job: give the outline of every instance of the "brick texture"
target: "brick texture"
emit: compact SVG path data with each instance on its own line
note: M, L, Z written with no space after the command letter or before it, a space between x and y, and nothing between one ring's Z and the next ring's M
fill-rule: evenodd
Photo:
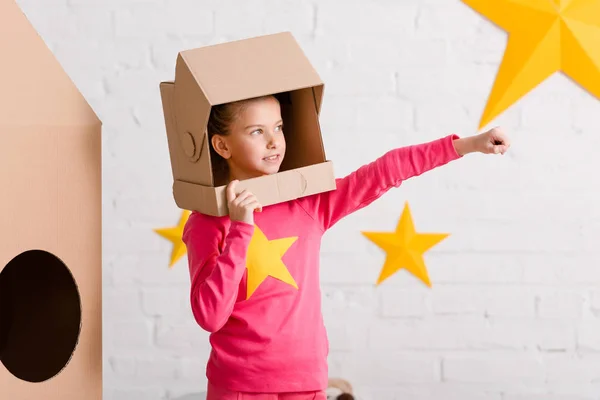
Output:
M600 186L597 179L600 103L562 75L554 75L494 121L507 128L514 142L510 154L500 157L473 155L415 179L337 224L324 238L322 259L323 307L331 342L330 375L349 378L361 399L476 400L600 400L600 253L597 248L600 231ZM194 322L188 305L188 272L185 258L169 270L170 245L151 229L176 224L180 213L171 197L171 176L158 83L172 78L178 50L291 29L326 83L322 126L327 157L335 161L337 175L343 176L391 148L435 139L450 133L474 135L506 44L506 34L458 0L251 0L247 1L87 0L17 0L104 123L103 156L105 400L149 400L178 399L205 389L204 369L209 350L208 337ZM361 230L393 230L406 200L410 202L417 231L451 233L425 256L433 287L429 290L404 270L375 287L384 255L360 235Z

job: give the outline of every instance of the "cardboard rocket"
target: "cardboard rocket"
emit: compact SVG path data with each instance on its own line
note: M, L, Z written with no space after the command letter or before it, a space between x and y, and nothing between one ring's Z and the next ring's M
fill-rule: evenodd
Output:
M0 399L21 400L98 400L102 399L101 252L101 122L13 0L0 0L0 74L3 79L0 91L0 233Z

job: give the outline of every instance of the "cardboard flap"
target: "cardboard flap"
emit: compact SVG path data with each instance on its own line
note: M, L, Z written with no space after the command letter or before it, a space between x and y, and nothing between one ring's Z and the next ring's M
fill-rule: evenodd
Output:
M161 82L160 89L168 141L172 170L174 178L178 175L178 171L184 170L187 163L192 161L194 169L195 180L202 184L213 185L212 169L211 171L209 144L204 129L196 124L202 124L202 114L207 120L208 116L202 110L207 108L198 107L198 102L202 102L202 97L192 91L188 92L191 97L180 96L180 107L197 107L196 112L183 112L178 123L175 113L175 86L173 82ZM181 130L177 129L183 126L187 126L192 128Z
M198 161L201 155L205 144L206 136L206 127L210 114L210 106L206 98L187 65L183 61L180 54L177 59L176 70L176 82L174 86L174 96L173 121L177 138L182 149L186 157L192 162Z
M0 54L2 55L0 65L0 74L3 78L2 87L0 91L0 126L47 125L77 125L100 124L99 119L41 38L16 3L12 0L0 0Z
M333 165L329 160L322 163L266 176L239 181L238 193L245 189L251 191L263 206L267 206L322 192L336 190L336 184ZM175 179L173 186L173 192L176 203L180 208L192 211L196 211L215 216L223 216L228 214L228 210L226 198L226 186L212 187L199 185Z
M208 102L214 105L275 93L315 86L321 86L323 82L290 32L283 32L194 49L181 52L177 63L184 63L196 80ZM176 74L175 82L177 86L179 78Z

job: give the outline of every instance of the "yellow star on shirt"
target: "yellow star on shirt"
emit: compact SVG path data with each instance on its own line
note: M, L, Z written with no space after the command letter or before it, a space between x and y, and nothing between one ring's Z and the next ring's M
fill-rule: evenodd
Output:
M183 231L186 223L191 213L190 211L184 210L180 218L178 225L174 227L155 229L153 230L157 233L173 243L173 248L171 254L171 259L169 265L169 269L183 256L187 253L186 247L182 240Z
M496 79L480 122L480 129L553 74L560 71L598 98L600 97L600 0L462 0L469 6L509 33L507 45Z
M447 237L449 234L416 233L408 204L406 203L395 232L362 232L366 237L377 245L387 253L386 259L377 282L378 285L402 268L406 269L431 288L431 284L423 258L423 254L432 247Z
M283 262L282 257L297 239L297 237L282 238L269 241L265 234L255 224L255 230L250 242L247 252L246 260L247 274L247 299L251 296L262 282L269 276L276 278L298 289L298 287L294 279Z

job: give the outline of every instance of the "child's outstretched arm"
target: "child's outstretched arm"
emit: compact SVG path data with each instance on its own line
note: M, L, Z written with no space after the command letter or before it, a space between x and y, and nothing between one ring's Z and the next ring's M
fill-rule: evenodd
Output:
M336 180L337 189L332 191L302 198L299 202L302 206L321 226L322 230L327 230L342 218L370 204L392 188L400 186L403 181L419 175L457 159L468 153L474 152L491 153L504 153L509 147L508 140L500 129L495 128L487 132L471 137L461 138L453 134L430 142L393 149L369 164L364 165L344 178Z
M191 289L190 296L192 311L196 321L203 329L209 332L214 332L220 329L226 322L232 313L238 294L238 289L246 268L246 254L255 226L244 222L232 221L228 231L221 225L209 220L203 214L191 213L183 235L183 240L187 247L187 251L191 282Z

